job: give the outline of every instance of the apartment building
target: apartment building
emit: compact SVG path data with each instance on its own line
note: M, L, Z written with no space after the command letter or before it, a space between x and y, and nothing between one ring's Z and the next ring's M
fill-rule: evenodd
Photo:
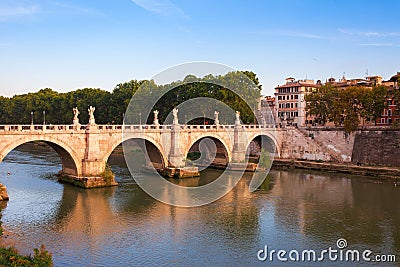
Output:
M275 103L275 98L271 96L263 96L260 98L257 119L260 124L276 124L277 122L276 112Z
M304 126L308 123L305 110L306 104L304 98L306 94L317 88L322 84L318 81L316 85L313 80L294 80L296 79L291 77L286 79L286 83L275 88L275 103L277 122L282 124L285 123L300 126Z

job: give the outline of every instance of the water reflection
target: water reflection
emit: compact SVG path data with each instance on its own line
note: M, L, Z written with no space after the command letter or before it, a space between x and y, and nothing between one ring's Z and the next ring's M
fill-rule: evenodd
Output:
M46 151L25 148L12 152L0 166L1 182L7 185L11 199L2 213L3 226L10 236L6 241L16 244L18 248L27 253L42 243L52 252L57 266L68 265L92 266L147 265L193 266L215 265L232 266L257 264L256 252L266 244L275 249L322 249L335 245L336 240L341 237L346 238L351 248L367 248L377 252L400 254L400 187L394 187L391 183L373 184L364 179L350 178L343 175L321 174L316 172L272 171L260 188L254 194L248 191L251 174L247 173L234 189L221 199L206 206L195 208L181 208L166 205L155 200L142 191L130 176L123 163L114 158L110 162L120 184L118 187L86 190L57 183L50 174L58 171L61 166L56 154ZM219 170L207 170L198 178L169 181L184 186L198 186L219 175ZM13 174L8 177L3 174L9 171ZM276 262L267 265L281 266Z

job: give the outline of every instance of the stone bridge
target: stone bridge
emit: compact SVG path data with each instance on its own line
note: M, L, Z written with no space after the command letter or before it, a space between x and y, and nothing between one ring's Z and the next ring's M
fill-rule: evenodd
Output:
M36 141L44 142L54 149L60 157L62 164L61 176L73 177L77 181L85 181L83 185L77 182L77 185L87 187L104 186L104 179L101 179L106 167L107 160L116 147L128 140L136 140L141 147L145 146L149 159L157 170L168 169L182 169L187 167L187 156L190 151L199 151L199 147L202 140L211 140L215 144L216 152L215 161L219 160L219 164L238 163L244 163L253 143L260 149L262 140L268 143L270 153L277 157L281 157L281 149L284 142L286 129L270 125L183 125L177 124L165 125L95 125L0 125L0 163L10 151L23 144Z

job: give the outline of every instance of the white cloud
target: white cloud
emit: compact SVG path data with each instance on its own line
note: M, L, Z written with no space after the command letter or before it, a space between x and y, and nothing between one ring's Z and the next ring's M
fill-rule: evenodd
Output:
M355 31L346 29L338 28L339 32L343 33L343 34L356 36L371 37L398 37L400 36L400 32L385 32L367 31Z
M62 9L68 10L73 12L86 14L97 15L102 15L102 13L97 10L84 7L70 4L59 2L52 1L51 4Z
M400 47L400 45L398 45L391 43L362 43L364 44L360 44L360 46L367 46L382 47Z
M132 0L132 2L148 11L159 14L167 16L177 16L185 18L188 18L183 11L183 10L170 1L168 0Z
M26 16L32 15L39 12L39 8L37 5L33 5L13 4L7 4L1 3L0 6L0 20L4 20Z
M300 32L286 31L255 31L250 33L254 34L258 34L271 35L282 36L299 38L318 39L327 39L326 37L318 35L311 33Z

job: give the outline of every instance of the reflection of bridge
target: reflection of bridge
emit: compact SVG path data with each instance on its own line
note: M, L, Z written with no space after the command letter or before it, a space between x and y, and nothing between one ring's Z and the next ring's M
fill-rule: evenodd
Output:
M285 130L268 125L184 125L174 124L170 125L92 125L85 126L67 125L0 125L0 163L11 150L22 144L35 141L43 141L53 148L60 156L62 163L62 174L77 178L79 180L97 180L87 178L99 176L104 172L107 160L116 147L127 140L137 140L146 148L149 160L160 168L170 167L175 168L185 168L187 154L195 147L199 148L199 142L207 138L215 143L216 155L223 155L227 163L245 163L247 149L252 141L263 138L267 140L274 149L275 154L279 156Z

